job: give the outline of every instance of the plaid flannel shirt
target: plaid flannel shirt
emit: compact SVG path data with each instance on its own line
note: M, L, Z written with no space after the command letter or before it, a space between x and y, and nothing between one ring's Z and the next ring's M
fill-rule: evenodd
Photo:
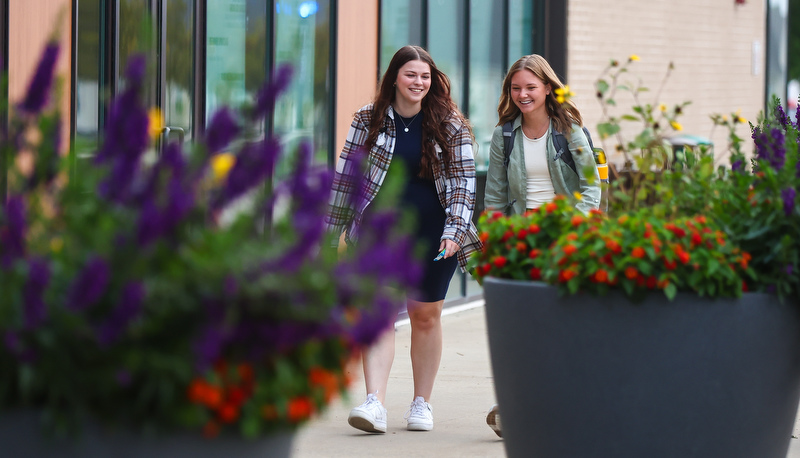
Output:
M351 181L346 178L345 170L353 170L355 152L364 150L374 106L370 104L363 107L355 114L342 152L338 161L333 182L327 221L328 230L338 235L345 231L345 239L348 244L356 240L363 213L376 196L385 178L392 159L396 137L394 112L391 106L386 111L383 126L376 142L370 149L366 172L365 198L355 208L349 203L354 201L352 194L355 190ZM441 240L451 239L461 247L457 255L460 267L465 271L468 255L482 247L472 220L475 198L476 179L471 137L468 128L450 116L447 121L448 145L452 155L449 172L446 176L441 160L436 162L433 167L434 180L439 200L446 214L446 218ZM435 150L441 159L441 147L435 143Z

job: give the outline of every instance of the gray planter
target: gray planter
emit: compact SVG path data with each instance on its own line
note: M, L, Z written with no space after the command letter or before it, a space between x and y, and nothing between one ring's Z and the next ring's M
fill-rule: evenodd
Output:
M487 278L484 285L490 352L506 450L509 457L702 457L783 458L787 454L800 395L800 311L797 304L782 304L772 295L749 293L739 300L707 299L681 293L672 303L659 293L636 305L618 292L600 298L582 295L559 297L556 288L542 283Z
M160 437L147 437L128 431L112 431L95 425L87 424L79 438L71 439L57 439L43 436L38 413L32 411L0 413L0 456L11 458L144 458L207 458L230 457L244 458L289 457L295 432L285 432L254 440L247 440L239 437L223 436L207 440L198 433L189 433L165 435Z

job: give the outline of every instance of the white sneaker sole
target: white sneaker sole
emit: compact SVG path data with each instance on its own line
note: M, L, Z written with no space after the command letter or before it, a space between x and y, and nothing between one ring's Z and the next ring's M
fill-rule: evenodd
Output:
M349 425L355 428L366 432L381 433L386 433L386 423L377 421L373 423L373 421L365 417L361 416L357 413L351 413L348 419Z
M407 428L407 430L412 431L430 431L433 429L433 425L434 424L430 423L409 422Z

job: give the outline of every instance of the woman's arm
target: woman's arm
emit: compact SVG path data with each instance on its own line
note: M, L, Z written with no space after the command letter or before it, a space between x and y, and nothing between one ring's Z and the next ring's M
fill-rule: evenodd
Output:
M460 247L465 245L473 214L475 203L476 177L472 143L473 139L467 126L460 123L457 131L452 136L448 145L452 155L449 169L446 178L446 194L445 198L446 204L445 209L446 217L442 240L450 239Z
M506 208L508 204L508 185L507 170L504 164L505 157L504 148L504 142L502 126L497 126L494 131L492 137L489 155L489 161L484 200L484 207L489 210L500 210Z

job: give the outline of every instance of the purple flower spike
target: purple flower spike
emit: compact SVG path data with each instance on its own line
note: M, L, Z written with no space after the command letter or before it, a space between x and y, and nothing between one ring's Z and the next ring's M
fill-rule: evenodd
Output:
M33 114L39 113L47 104L51 87L54 77L54 72L59 53L59 47L57 43L51 42L46 46L24 99L19 106L20 109L28 113Z
M7 202L5 208L5 225L0 227L0 265L4 268L9 268L16 259L22 258L25 254L25 232L26 228L25 219L25 207L23 199L19 196L12 196Z
M776 117L782 127L787 127L787 122L791 122L788 119L782 106L779 102L776 108Z
M223 108L216 112L213 116L205 135L205 141L208 153L212 154L220 151L227 147L232 140L238 135L240 129L233 116L232 112L228 108Z
M783 206L784 212L787 217L792 215L794 211L795 201L796 192L794 188L790 187L782 190L781 195L783 202Z
M110 271L107 262L101 258L97 257L93 257L87 263L73 283L66 301L66 306L73 311L80 311L85 309L96 303L106 291L110 277Z
M109 317L97 330L97 338L100 343L107 346L120 339L130 322L132 321L139 315L145 295L145 290L143 284L136 282L132 282L125 286L122 292L120 301Z
M270 82L264 85L257 95L255 109L252 115L253 119L258 119L269 113L273 112L278 97L289 85L293 71L287 63L278 68Z
M31 259L29 266L28 277L24 286L23 295L25 307L25 325L27 329L33 329L41 325L47 317L47 308L43 298L46 287L50 280L50 269L48 264L44 261L40 259Z

